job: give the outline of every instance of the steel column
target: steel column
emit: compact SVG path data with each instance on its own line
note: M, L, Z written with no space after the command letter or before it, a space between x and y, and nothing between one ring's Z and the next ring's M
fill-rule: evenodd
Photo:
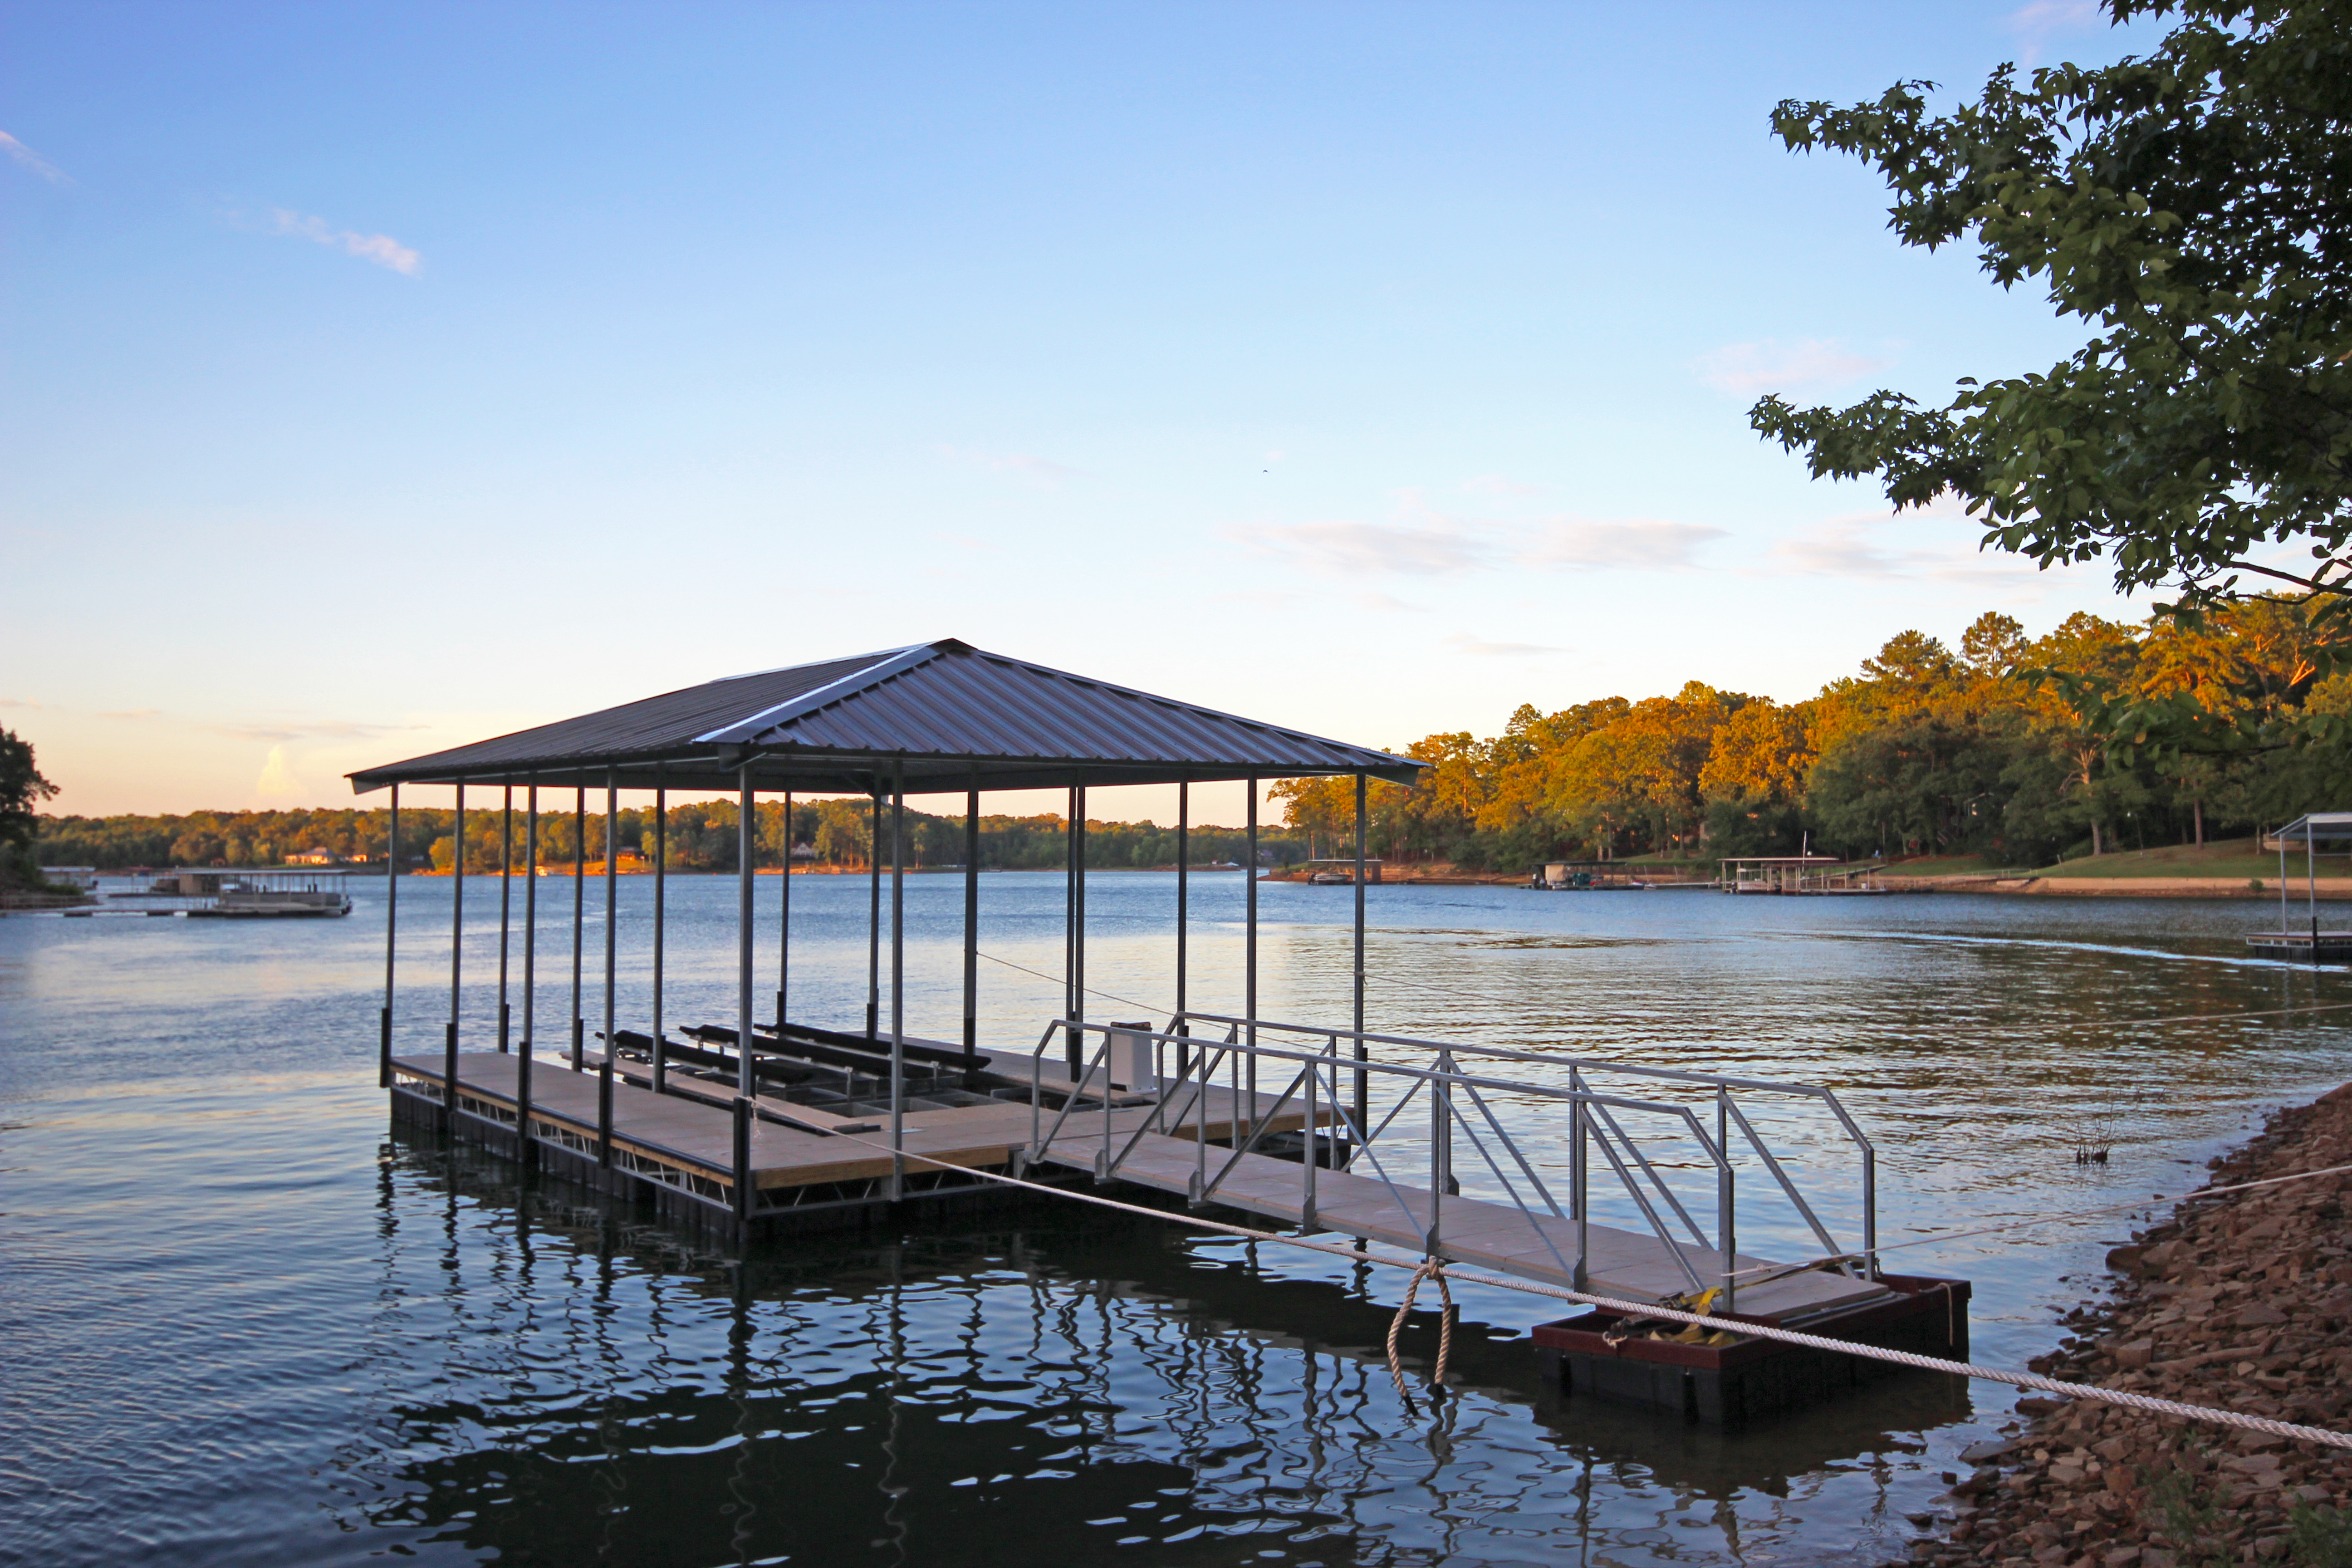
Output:
M884 792L877 778L874 785L871 806L868 851L870 880L869 916L869 985L866 1014L866 1035L869 1041L877 1038L880 987L881 848L881 833Z
M461 1004L464 866L465 787L461 782L455 786L451 976L450 1009L445 1035L444 1129L454 1129L457 1110L458 1037Z
M793 866L793 794L788 790L783 798L781 845L780 922L775 1019L780 1043L788 1016L791 887Z
M1359 770L1355 776L1353 974L1352 983L1354 1054L1359 1061L1368 1060L1370 1051L1362 1037L1365 1027L1366 853L1368 776ZM1354 1114L1357 1128L1369 1131L1369 1075L1360 1068L1355 1075Z
M1247 1066L1249 1092L1256 1093L1257 996L1258 962L1259 846L1258 841L1259 781L1254 776L1247 781L1244 978L1244 1016L1252 1021L1247 1029L1247 1043L1252 1048ZM1313 1146L1313 1128L1308 1132L1310 1157Z
M617 770L608 767L604 826L604 878L606 900L604 942L604 1057L609 1065L615 1048L616 1012L615 1005L617 956Z
M754 909L754 865L752 823L753 796L751 764L746 762L739 771L738 921L739 990L737 1014L738 1093L748 1096L755 1091L756 1077L753 1068L752 1021Z
M889 1196L894 1202L902 1197L905 1165L903 1152L903 1123L905 1099L904 1056L904 758L894 760L892 780L891 855L892 858L890 999L891 1039L891 1142L894 1157Z
M1078 790L1072 785L1067 792L1067 819L1066 823L1065 958L1065 997L1063 1012L1066 1020L1076 1017L1076 958L1079 915L1078 896ZM1066 1029L1066 1054L1071 1082L1080 1081L1082 1042L1076 1028Z
M535 1012L536 902L539 858L537 787L535 773L527 791L526 854L528 868L523 988L523 1026L517 1065L517 1088L519 1156L527 1167L537 1163L531 1131L531 1079Z
M963 985L963 1020L962 1037L966 1071L978 1070L977 1025L980 824L978 790L968 791L965 843Z
M509 1052L509 987L512 829L512 788L509 784L503 788L501 833L500 907L499 984L498 1048L501 1055Z
M1180 780L1177 849L1175 991L1174 1002L1178 1021L1175 1032L1181 1037L1189 1036L1188 1005L1189 842L1189 780Z
M666 842L667 817L666 788L661 785L666 764L656 763L656 770L651 1012L652 1023L651 1080L654 1093L666 1093L666 1047L664 1001L667 850Z
M1076 860L1075 873L1076 917L1074 924L1072 1005L1071 1018L1083 1025L1086 1014L1087 861L1087 788L1082 784L1076 789L1075 840Z
M379 1088L389 1088L392 1079L394 1014L396 985L396 922L399 868L399 784L391 784L386 858L387 909L384 1001L380 1016Z
M583 1068L584 1043L584 1017L583 1012L583 985L584 964L584 876L585 786L575 787L574 858L574 894L572 921L572 961L571 996L570 1065L575 1072Z

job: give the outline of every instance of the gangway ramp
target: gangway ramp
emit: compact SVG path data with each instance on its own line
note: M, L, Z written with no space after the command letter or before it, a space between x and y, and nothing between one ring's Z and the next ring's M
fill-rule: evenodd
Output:
M1055 1079L1146 1090L1152 1106L1112 1109L1092 1095L1048 1111L1044 1090L1032 1097L1037 1125L1024 1163L1076 1171L1261 1216L1291 1227L1342 1234L1494 1272L1627 1300L1658 1301L1727 1286L1717 1310L1791 1323L1843 1312L1894 1294L1875 1275L1871 1147L1828 1090L1617 1063L1570 1062L1491 1048L1375 1036L1360 1037L1381 1058L1340 1054L1349 1032L1191 1014L1165 1029L1055 1020L1039 1041L1032 1082L1046 1083L1046 1049L1091 1036L1084 1068ZM1823 1103L1863 1152L1863 1248L1842 1249L1740 1104L1764 1094L1798 1094ZM1738 1175L1768 1176L1811 1228L1831 1263L1789 1268L1736 1247ZM1675 1163L1708 1171L1715 1199L1711 1236L1647 1151L1658 1139L1629 1137L1626 1122L1637 1113L1663 1119L1676 1142ZM1552 1112L1570 1148L1564 1204L1494 1108ZM1614 1178L1650 1227L1647 1233L1594 1220L1588 1186ZM1671 1083L1683 1100L1643 1100L1595 1089L1592 1076L1621 1071ZM1276 1122L1316 1129L1300 1158L1258 1151ZM1496 1059L1541 1062L1566 1085L1495 1077ZM1461 1148L1495 1178L1489 1191L1465 1193L1454 1173ZM1693 1097L1717 1121L1711 1136L1691 1104ZM1223 1038L1194 1030L1222 1026Z
M1586 1281L1578 1286L1572 1265L1579 1253L1576 1221L1528 1215L1511 1205L1465 1196L1448 1196L1438 1205L1439 1235L1435 1254L1450 1262L1626 1300L1656 1300L1688 1290L1687 1277L1656 1237L1596 1224L1585 1226ZM1433 1212L1426 1188L1398 1187L1344 1171L1320 1171L1311 1211L1303 1195L1299 1163L1267 1155L1244 1154L1215 1192L1213 1202L1304 1229L1349 1235L1423 1254ZM1886 1298L1887 1287L1834 1273L1809 1270L1771 1279L1737 1291L1737 1310L1745 1316L1798 1320ZM1189 1198L1196 1176L1196 1143L1189 1139L1144 1132L1116 1169L1116 1179ZM1093 1170L1093 1156L1074 1146L1056 1145L1046 1151L1042 1162L1080 1171ZM1680 1244L1685 1260L1704 1279L1719 1267L1720 1254ZM1737 1269L1764 1271L1776 1267L1769 1259L1738 1253ZM1216 1148L1211 1157L1223 1165L1230 1152Z

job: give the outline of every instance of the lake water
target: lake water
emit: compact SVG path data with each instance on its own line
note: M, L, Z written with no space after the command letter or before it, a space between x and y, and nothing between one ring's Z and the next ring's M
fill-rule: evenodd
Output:
M1540 1402L1525 1330L1558 1305L1498 1290L1467 1296L1454 1399L1407 1412L1378 1354L1401 1275L1069 1205L897 1234L764 1244L737 1258L425 1138L391 1136L374 1070L384 886L362 879L343 921L0 919L0 1563L315 1564L392 1556L434 1563L1337 1564L1876 1563L1899 1555L1958 1449L2008 1418L2008 1392L1926 1377L1740 1435L1677 1426L1637 1410ZM1370 889L1370 1025L1379 1030L1828 1083L1878 1143L1883 1243L2013 1215L2176 1195L2260 1113L2343 1082L2352 1012L2281 1018L2245 1015L2345 998L2342 979L2247 960L2262 904L1902 896L1844 900L1396 887ZM1977 1281L1976 1355L2012 1366L2046 1349L2130 1215L1908 1248L1889 1260ZM1026 1048L1060 1000L1061 920L1062 878L1052 872L982 879L986 1041ZM1265 883L1264 1015L1345 1021L1352 890ZM1143 1016L1172 997L1172 878L1135 872L1089 882L1095 1016ZM794 879L793 1016L843 1027L863 1021L866 886L857 879ZM732 1021L734 884L685 877L670 881L668 1018ZM402 882L401 1048L436 1051L447 1003L449 881ZM908 1029L955 1034L961 879L917 876L908 880ZM1242 880L1194 879L1193 1005L1238 1011ZM541 879L538 1028L553 1046L569 1015L571 882ZM467 1043L487 1045L496 988L498 884L468 880ZM1778 1128L1827 1210L1853 1213L1851 1171L1816 1128ZM646 950L650 881L624 879L617 934L626 976ZM1760 1209L1741 1234L1757 1250L1805 1253L1786 1218ZM762 985L772 985L775 878L761 879ZM599 883L583 926L593 968L604 943ZM2104 1166L2073 1162L2083 1138L2114 1148ZM645 997L624 984L621 1018L642 1027Z

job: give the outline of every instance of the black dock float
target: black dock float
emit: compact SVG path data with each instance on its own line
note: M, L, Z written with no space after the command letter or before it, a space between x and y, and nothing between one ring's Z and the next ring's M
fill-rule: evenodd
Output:
M1610 1338L1623 1321L1622 1315L1596 1309L1532 1329L1543 1377L1564 1394L1647 1405L1704 1424L1737 1426L1818 1404L1906 1371L1895 1363L1751 1336L1720 1346L1643 1337ZM1883 1275L1879 1280L1896 1294L1891 1299L1794 1323L1722 1313L1723 1327L1736 1335L1742 1321L1788 1328L1815 1336L1958 1361L1967 1359L1969 1282L1965 1279Z

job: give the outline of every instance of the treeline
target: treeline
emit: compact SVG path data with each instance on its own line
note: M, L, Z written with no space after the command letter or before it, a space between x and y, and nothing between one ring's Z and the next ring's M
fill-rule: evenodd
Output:
M2188 624L2159 616L2137 627L2079 613L2038 640L2009 616L1988 612L1969 628L1957 653L1934 637L1906 631L1813 699L1786 704L1690 682L1673 697L1599 700L1550 713L1522 706L1501 735L1434 734L1405 749L1432 765L1416 787L1373 784L1365 831L1373 854L1513 870L1544 858L1794 853L1804 844L1845 855L1978 854L2009 864L2044 864L2084 853L2248 832L2314 810L2352 806L2352 642L2325 615L2293 601L2261 597ZM1279 784L1292 826L1335 845L1354 832L1351 781L1299 779Z
M38 817L35 854L40 863L117 869L135 866L268 866L320 849L346 859L382 863L388 851L388 810L323 809L142 816ZM794 863L861 869L871 865L871 807L864 799L795 801L788 833L782 801L754 802L754 866L781 866L788 841L801 851ZM672 869L733 872L739 864L739 806L730 799L671 805L667 809L666 849ZM1067 819L1050 815L982 817L979 863L986 868L1055 869L1066 864ZM1088 820L1087 863L1097 869L1172 866L1178 854L1176 831L1152 823ZM404 868L451 869L457 852L454 810L403 806L400 855ZM527 864L526 820L519 805L509 845L498 805L484 810L468 803L464 848L469 872ZM905 859L914 868L961 865L966 852L965 819L908 810ZM557 868L574 864L581 828L565 795L542 792L538 862ZM1239 829L1200 826L1191 829L1192 863L1243 862L1247 855L1246 833ZM621 854L651 858L658 834L651 805L614 813L614 838ZM1261 857L1279 866L1304 857L1304 844L1276 828L1260 833ZM592 809L585 816L585 859L600 862L604 853L604 814Z

